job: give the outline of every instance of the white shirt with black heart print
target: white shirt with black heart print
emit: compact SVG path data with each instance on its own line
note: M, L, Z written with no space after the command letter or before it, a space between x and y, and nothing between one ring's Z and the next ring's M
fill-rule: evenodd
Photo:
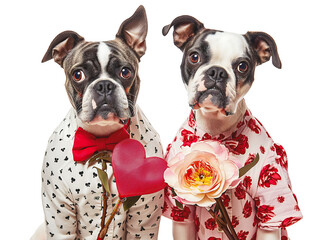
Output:
M43 207L45 215L47 234L48 239L56 239L61 240L78 239L91 240L96 239L100 230L101 219L102 213L101 209L102 199L102 186L97 171L93 166L89 167L88 164L77 163L73 160L72 151L74 140L74 135L77 128L77 122L75 110L71 109L49 139L48 146L45 154L42 171L42 191ZM159 226L164 198L162 190L153 194L143 195L134 206L131 207L126 213L122 206L115 216L113 221L110 225L105 239L129 240L134 239L157 239ZM141 142L145 148L147 157L157 156L162 158L163 154L160 138L138 106L136 106L136 115L130 119L130 137ZM108 164L107 173L110 180L110 193L108 199L107 220L119 198L112 170L111 164ZM101 168L100 163L98 167Z

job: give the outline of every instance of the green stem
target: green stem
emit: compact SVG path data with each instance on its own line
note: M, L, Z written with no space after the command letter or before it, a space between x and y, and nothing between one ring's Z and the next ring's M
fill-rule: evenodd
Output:
M234 238L229 230L228 231L227 225L222 219L217 217L215 213L211 210L208 211L218 225L218 227L219 225L224 233L225 233L229 240L234 240Z
M98 236L99 239L104 239L105 236L108 230L108 228L113 219L117 212L119 208L123 202L120 198L118 201L118 202L114 208L113 211L110 216L104 227L100 232Z
M233 238L231 238L231 239L238 240L239 240L237 235L232 225L232 223L227 212L221 199L222 198L217 198L216 200L222 214L222 215L226 222ZM230 238L228 236L229 240Z
M107 209L107 202L108 198L107 193L103 185L103 207L102 216L101 225L101 229L104 228L105 224L105 221Z

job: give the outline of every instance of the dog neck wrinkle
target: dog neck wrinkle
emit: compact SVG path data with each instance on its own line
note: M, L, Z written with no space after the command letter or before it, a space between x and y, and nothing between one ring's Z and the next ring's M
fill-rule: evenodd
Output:
M91 126L85 129L84 127L84 131L85 130L97 137L107 137L113 133L123 128L123 125L119 124L118 125L108 126L104 126L106 127L95 125L96 126Z
M79 122L78 126L82 128L86 131L97 137L107 137L113 133L123 128L123 125L119 123L113 123L109 125L105 126L95 125L91 125L80 122Z
M233 131L236 129L238 123L243 117L247 108L245 103L243 99L238 105L237 111L236 111L234 115L226 116L222 113L220 111L212 112L205 112L201 109L197 110L196 113L196 123L198 127L199 128L207 133L212 136L217 136L224 133L228 132Z

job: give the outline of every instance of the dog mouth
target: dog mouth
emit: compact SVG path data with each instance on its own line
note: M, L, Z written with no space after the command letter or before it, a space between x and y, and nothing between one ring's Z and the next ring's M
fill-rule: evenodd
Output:
M191 108L196 110L197 109L204 108L206 112L207 111L219 111L223 114L227 116L234 114L232 112L227 110L227 105L229 104L229 100L225 93L216 87L212 87L214 88L207 89L206 91L198 91L196 94L193 102L189 104Z
M214 108L224 109L228 103L228 101L227 97L224 92L217 88L218 87L214 87L204 91L200 91L196 92L196 94L194 98L194 101L202 106L204 106Z
M115 122L123 124L126 124L130 116L128 108L123 108L116 106L109 102L105 101L104 101L99 104L93 99L91 102L91 108L88 108L88 111L87 118L83 120L88 124L93 125L100 125L102 126L110 124L111 122Z

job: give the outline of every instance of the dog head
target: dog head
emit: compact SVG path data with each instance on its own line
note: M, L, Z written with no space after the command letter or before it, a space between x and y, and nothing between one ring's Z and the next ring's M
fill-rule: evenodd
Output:
M188 101L190 106L195 109L203 108L207 111L212 111L219 110L227 115L235 113L238 105L250 88L254 80L254 72L256 66L268 61L272 56L272 62L275 67L281 68L281 63L275 42L271 36L263 32L248 32L244 35L225 32L205 28L203 24L193 17L184 15L176 18L170 24L165 26L162 31L164 36L174 27L173 37L175 45L183 51L183 58L181 66L181 71L183 80L188 92Z
M80 120L88 124L95 124L104 125L110 120L125 122L134 115L134 107L137 97L140 84L140 80L138 76L138 64L146 49L147 22L146 13L144 7L140 6L133 15L122 23L118 31L115 40L99 42L88 42L76 32L70 31L66 31L61 33L53 40L44 56L42 62L52 59L56 62L64 69L66 77L66 88L71 104L75 109Z

